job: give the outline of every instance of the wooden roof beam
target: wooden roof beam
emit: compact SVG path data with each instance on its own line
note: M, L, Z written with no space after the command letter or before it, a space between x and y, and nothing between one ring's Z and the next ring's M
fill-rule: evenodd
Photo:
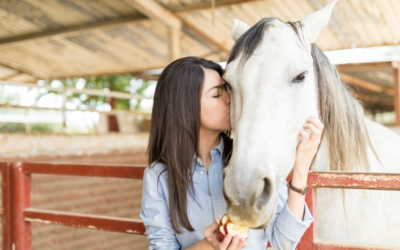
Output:
M90 30L105 28L113 27L123 25L128 23L135 22L142 20L147 19L144 15L139 15L134 17L122 18L95 23L82 25L80 26L68 28L66 29L47 32L32 34L3 39L0 40L0 49L7 47L15 46L25 43L23 42L28 42L45 39L55 39L64 38L68 36L73 36L85 33Z
M170 28L170 36L169 40L170 40L171 61L177 60L180 56L180 43L182 23L180 19L171 12L163 7L159 4L153 0L127 0L127 2L137 10L148 17L159 21L166 25Z
M391 62L378 62L374 63L364 63L350 64L346 64L336 65L337 69L342 72L348 72L363 71L367 71L383 69L389 69L392 67Z
M147 19L146 15L139 15L132 17L125 17L112 20L97 22L98 23L87 24L75 27L59 30L19 36L3 39L0 40L0 49L7 47L15 46L28 42L44 39L55 39L64 38L70 36L78 35L89 31L97 29L113 27L123 25L129 23L140 21ZM206 40L215 46L216 46L226 52L228 52L230 48L226 48L225 44L222 44L211 37L204 31L196 29L191 25L184 23L189 29L201 34L199 35L203 38L207 38ZM212 5L203 3L198 5L179 9L179 10L171 12L176 18L179 13L180 14L204 10L209 10ZM261 0L223 0L221 1L217 1L215 6L216 8L227 7L234 5L263 1ZM177 21L173 21L169 24L173 25Z
M215 8L225 8L242 4L265 1L274 1L272 0L218 0L220 1L215 1ZM174 13L178 13L176 12L183 13L188 13L200 11L205 10L209 10L211 7L211 0L208 2L210 3L203 3L205 2L198 3L188 7L183 7L180 9L175 10Z
M386 95L394 96L394 92L393 89L391 89L385 88L376 84L360 79L347 74L341 73L340 72L340 76L342 80L346 82L360 87L374 92L388 94Z
M182 27L182 23L180 19L171 12L163 7L159 4L153 0L127 0L126 2L128 3L143 14L152 19L155 19L160 21L166 25L172 28L180 28Z

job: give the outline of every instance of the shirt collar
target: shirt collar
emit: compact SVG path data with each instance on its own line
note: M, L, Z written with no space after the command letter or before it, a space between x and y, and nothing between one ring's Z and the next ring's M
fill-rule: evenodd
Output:
M211 150L212 151L218 150L221 155L223 154L224 146L224 142L222 136L219 136L220 140L220 141L219 145Z
M216 153L220 153L221 155L222 156L224 148L224 142L222 136L219 136L220 140L220 142L218 146L214 148L211 149L211 155L215 154ZM197 157L195 154L193 157L193 158L196 162ZM199 159L198 157L199 161L201 161L200 158Z

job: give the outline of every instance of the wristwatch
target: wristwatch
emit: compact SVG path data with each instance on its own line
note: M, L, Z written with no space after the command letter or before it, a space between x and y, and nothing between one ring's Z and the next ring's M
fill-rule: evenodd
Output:
M302 189L297 188L292 185L291 184L292 180L287 183L287 187L293 190L294 191L299 193L300 194L305 195L309 189L309 186L307 185ZM288 190L288 195L289 193L289 189Z

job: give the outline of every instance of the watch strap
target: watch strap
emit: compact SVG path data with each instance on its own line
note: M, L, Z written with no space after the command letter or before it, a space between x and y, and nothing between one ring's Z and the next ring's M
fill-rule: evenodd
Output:
M288 182L287 185L289 188L298 193L303 195L306 194L309 188L307 184L303 189L300 189L295 187L291 184L292 180Z

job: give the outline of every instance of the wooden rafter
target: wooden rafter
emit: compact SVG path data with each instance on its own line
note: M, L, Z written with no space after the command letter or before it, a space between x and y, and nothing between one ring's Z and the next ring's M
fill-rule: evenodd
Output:
M379 104L381 104L387 106L392 106L393 104L393 100L388 99L384 99L374 96L367 95L359 93L355 93L355 97L360 100L364 102Z
M196 4L188 6L183 6L173 11L175 13L188 13L200 11L205 10L209 10L211 6L211 0L207 2L209 3L202 1L204 2L199 2ZM215 7L218 8L224 8L236 5L263 1L269 1L267 0L218 0L220 1L215 1Z
M20 45L21 43L47 39L52 39L63 38L69 36L73 36L81 34L91 30L118 26L146 19L145 15L138 15L138 16L126 18L122 18L113 20L106 21L90 24L86 24L81 26L69 28L61 30L54 31L34 34L14 37L0 40L0 49L2 48Z
M128 3L134 7L138 11L152 19L158 20L168 26L170 30L170 41L171 61L180 58L180 42L182 23L180 19L171 12L163 7L159 4L153 0L127 0Z
M111 20L99 22L91 24L87 24L75 27L59 30L47 32L42 32L34 34L12 37L13 38L0 39L0 49L7 47L16 46L26 42L34 41L44 39L53 39L62 38L79 34L84 33L90 30L100 29L108 27L113 27L145 20L147 17L142 14L131 17L127 17ZM195 6L191 6L179 9L174 11L169 12L176 17L181 14L186 14L184 13L206 10L211 8L211 4L205 3L200 4L196 4ZM228 7L234 5L261 1L263 0L224 0L216 2L216 8ZM213 38L210 38L212 44L217 45L220 49L221 47L225 50L224 46L217 42L215 42ZM175 18L170 19L175 21L166 20L167 24L176 25L177 21L178 20ZM207 33L203 31L200 31L202 36L204 37L204 34L207 38ZM191 25L184 23L189 26L188 28L192 29ZM135 0L127 0L131 2ZM197 29L195 33L199 32ZM142 2L148 2L147 0ZM166 18L160 17L164 19Z
M171 12L163 7L159 4L153 0L127 0L126 2L128 3L143 14L150 18L159 20L160 21L166 25L170 27L181 28L182 24L180 19L177 17Z
M377 93L383 93L392 96L394 95L394 93L393 89L384 88L384 87L378 85L364 80L348 75L349 74L340 73L340 76L342 80L346 82L360 87Z
M384 69L388 69L392 68L391 62L378 62L374 63L366 63L354 64L350 64L336 65L337 69L341 72L346 72L365 71L375 70Z

